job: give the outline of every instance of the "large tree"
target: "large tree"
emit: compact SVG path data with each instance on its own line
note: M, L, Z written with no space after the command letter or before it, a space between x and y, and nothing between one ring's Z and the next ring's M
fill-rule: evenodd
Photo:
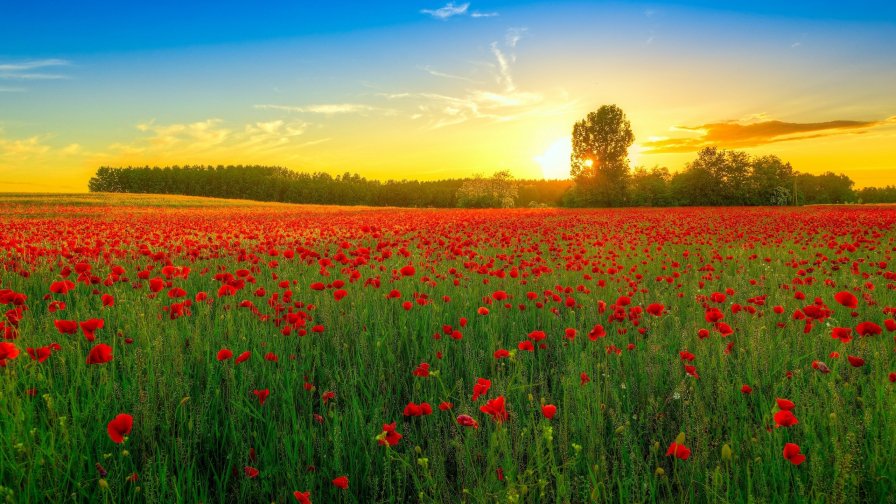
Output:
M630 123L621 109L615 105L604 105L574 125L572 135L571 176L576 179L579 198L586 205L619 206L626 202L627 186L629 175L628 150L634 141Z

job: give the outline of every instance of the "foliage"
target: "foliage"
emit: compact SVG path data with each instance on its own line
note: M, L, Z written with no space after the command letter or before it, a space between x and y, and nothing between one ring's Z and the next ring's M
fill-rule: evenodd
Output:
M492 177L486 179L478 175L471 179L465 181L457 191L457 206L463 208L511 208L515 206L518 193L518 187L509 171L505 170L494 173Z
M629 176L628 151L634 140L630 124L623 111L617 105L605 105L574 124L572 134L571 175L577 182L577 199L581 206L621 206L627 203L627 188Z
M456 207L458 190L465 182L462 178L433 181L391 180L383 182L348 173L335 177L325 173L302 173L279 167L255 166L176 166L172 167L128 167L124 168L100 167L88 184L91 192L107 192L173 194L295 203L382 206L423 207ZM522 206L535 202L555 206L572 182L566 181L527 180L519 182Z

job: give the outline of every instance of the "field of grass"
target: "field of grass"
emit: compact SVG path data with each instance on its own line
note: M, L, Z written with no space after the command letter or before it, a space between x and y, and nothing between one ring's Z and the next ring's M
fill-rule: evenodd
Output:
M896 321L896 208L879 207L573 210L408 210L297 206L180 197L87 195L57 197L3 195L0 246L0 502L694 502L893 502L896 491Z

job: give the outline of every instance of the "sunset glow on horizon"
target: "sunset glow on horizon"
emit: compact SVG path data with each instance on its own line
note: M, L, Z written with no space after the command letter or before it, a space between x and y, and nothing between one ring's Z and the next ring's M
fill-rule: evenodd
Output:
M508 170L517 178L568 178L571 125L602 104L618 104L630 119L636 142L629 151L632 166L683 168L703 146L716 146L777 155L802 173L845 172L861 187L896 183L896 7L797 2L739 2L722 9L697 0L662 3L420 2L326 6L278 3L250 12L239 2L185 5L162 1L151 12L104 2L58 7L42 1L6 7L0 35L0 192L84 192L97 166L229 164L281 165L298 171L350 172L374 179L443 179Z

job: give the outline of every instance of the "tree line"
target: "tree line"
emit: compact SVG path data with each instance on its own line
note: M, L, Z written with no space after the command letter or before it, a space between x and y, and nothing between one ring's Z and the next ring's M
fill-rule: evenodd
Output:
M500 201L476 193L482 184L489 190L504 191L499 186L507 181L513 185L511 206L557 205L573 183L567 180L522 180L510 181L502 174L498 184L484 183L484 177L428 181L406 180L375 181L352 173L334 176L323 172L304 173L277 166L227 166L115 167L100 167L87 185L91 192L172 194L294 203L346 205L421 207L447 208L460 206L473 207L505 206L507 202L503 193L499 197Z
M711 148L703 150L683 171L675 173L664 167L636 168L625 175L625 189L621 199L600 205L600 199L583 192L591 188L590 181L556 180L515 180L506 172L498 172L494 176L430 181L404 180L377 181L349 173L341 175L296 172L282 167L247 166L100 167L89 183L90 192L171 194L293 203L408 207L467 208L554 206L578 207L589 206L658 206L775 205L856 203L896 203L896 186L876 187L853 190L854 182L843 174L826 173L818 175L798 172L775 156L752 157L742 152Z
M576 185L564 195L564 204L568 206L593 207L636 206L736 206L830 204L861 202L896 202L896 191L886 188L869 188L855 191L853 182L847 175L828 172L819 175L796 172L790 164L773 155L751 156L747 152L709 147L703 148L681 172L672 173L664 167L630 169L628 151L634 141L630 123L621 109L614 105L604 105L573 125L572 135L571 173Z

